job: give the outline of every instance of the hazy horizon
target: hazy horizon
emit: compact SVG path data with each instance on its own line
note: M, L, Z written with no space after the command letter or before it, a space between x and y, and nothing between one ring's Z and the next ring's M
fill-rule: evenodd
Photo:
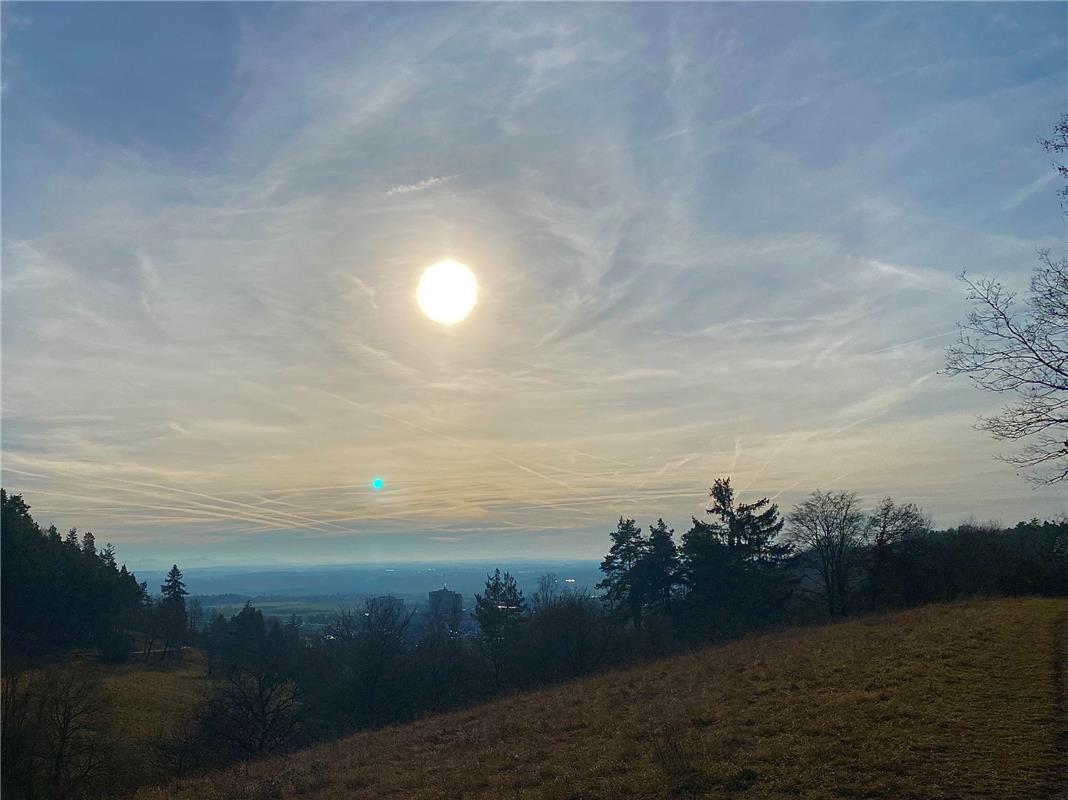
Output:
M1049 157L1038 144L1065 105L1065 5L741 5L3 4L3 488L24 495L40 523L91 530L130 563L327 565L377 562L599 558L620 515L686 530L716 477L730 475L743 500L769 495L785 510L813 489L853 489L870 505L886 495L921 505L941 528L970 518L1011 523L1068 512L1066 487L1032 487L994 455L1011 449L974 428L976 416L996 412L1001 400L939 370L967 306L957 274L998 275L1008 287L1025 288L1039 248L1063 249L1065 227ZM421 314L415 290L424 268L447 258L466 263L478 280L478 300L467 318L448 328Z

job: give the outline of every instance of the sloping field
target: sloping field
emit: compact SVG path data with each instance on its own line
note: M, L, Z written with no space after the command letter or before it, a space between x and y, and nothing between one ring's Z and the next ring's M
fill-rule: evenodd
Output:
M201 653L188 648L180 661L160 666L147 666L136 656L132 657L130 663L119 666L97 665L95 669L111 702L113 714L120 729L131 741L142 742L150 740L162 729L166 729L207 696L212 684L205 674L205 660Z
M466 711L355 736L285 757L236 768L173 787L144 789L138 797L201 800L252 798L559 798L749 797L753 798L1055 798L1068 777L1065 753L1058 750L1058 732L1065 730L1061 661L1066 605L1060 600L1016 599L942 605L755 638L542 691L520 694Z

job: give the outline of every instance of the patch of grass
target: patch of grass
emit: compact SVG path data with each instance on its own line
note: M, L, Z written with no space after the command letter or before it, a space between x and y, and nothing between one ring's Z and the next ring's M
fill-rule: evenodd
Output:
M117 666L98 664L91 667L100 677L103 687L111 700L114 719L124 738L136 742L150 741L163 727L168 727L190 711L209 693L211 684L205 673L204 656L197 651L186 650L181 661L173 661L160 665L155 663L147 665L135 655L128 663Z
M693 753L684 746L676 731L668 731L653 740L652 756L654 765L660 770L670 794L675 797L684 798L701 797L708 788L707 776L696 766Z
M815 800L850 798L1002 798L1006 800L1054 797L1068 774L1056 737L1063 726L1057 624L1067 605L1059 599L1015 599L941 605L758 637L537 692L518 694L472 709L358 735L342 741L166 787L142 789L141 800L261 797L334 799L481 798L808 798Z
M179 659L170 659L162 663L155 657L148 664L139 652L133 652L125 663L117 665L100 662L92 652L79 652L41 662L29 671L29 676L35 676L39 669L69 665L90 675L98 681L108 697L111 721L115 724L115 733L131 745L138 746L153 738L162 727L167 727L176 722L207 697L211 690L212 680L206 677L206 658L202 652L188 647Z

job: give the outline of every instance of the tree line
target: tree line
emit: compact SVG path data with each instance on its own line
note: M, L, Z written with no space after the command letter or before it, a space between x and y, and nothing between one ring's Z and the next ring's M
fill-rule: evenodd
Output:
M174 566L155 597L127 571L114 568L114 551L94 552L92 539L68 545L34 523L22 498L1 493L4 584L3 791L13 797L44 798L106 796L140 782L166 780L346 734L480 702L496 694L578 678L600 670L778 626L973 595L1068 594L1068 523L1030 521L1010 529L970 523L936 532L920 507L887 498L868 511L851 492L813 492L784 515L767 497L740 503L728 477L713 482L706 519L695 519L679 538L662 518L644 529L633 519L620 517L601 565L603 576L595 594L544 575L528 598L510 573L494 570L473 600L474 636L462 635L456 620L430 618L390 598L372 598L356 608L340 608L323 630L308 632L298 618L271 621L249 603L237 614L203 620L200 607L188 595L180 569ZM157 664L180 660L190 647L203 654L206 694L144 744L121 742L99 683L72 666L22 671L8 644L29 655L96 646L102 659L141 658ZM48 592L66 592L59 603Z
M20 495L10 496L0 488L0 597L3 603L2 636L5 661L24 656L34 656L76 647L96 648L110 660L123 660L129 630L139 625L148 589L123 565L117 566L115 548L109 543L99 550L93 533L87 531L81 538L73 527L63 537L54 525L43 530L33 519L26 504Z
M604 600L610 613L638 632L652 620L671 627L676 638L718 639L780 623L840 617L856 611L909 606L976 595L1063 595L1068 593L1068 520L1023 522L1005 531L996 523L966 522L955 528L935 532L928 515L915 504L886 498L866 512L856 492L814 491L784 515L766 497L751 503L737 503L729 478L721 478L710 489L709 521L694 518L678 544L662 518L650 527L646 536L633 519L621 518L612 534L612 547L602 563Z

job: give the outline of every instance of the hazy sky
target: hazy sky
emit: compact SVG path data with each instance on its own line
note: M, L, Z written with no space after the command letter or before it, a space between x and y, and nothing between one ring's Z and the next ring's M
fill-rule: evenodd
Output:
M972 425L998 401L938 372L965 304L955 273L994 274L1023 287L1039 247L1064 248L1065 223L1049 158L1036 143L1066 108L1066 5L1034 5L406 5L102 4L4 6L3 89L3 486L25 494L40 521L91 529L134 564L157 558L181 563L600 555L617 516L663 517L682 532L716 476L730 474L746 498L767 493L787 508L811 489L855 489L868 503L888 494L922 504L942 526L972 515L1007 522L1066 511L1065 488L1034 489L994 456L1001 448ZM467 321L446 329L422 316L413 298L421 270L446 256L468 263L480 281L480 301Z

